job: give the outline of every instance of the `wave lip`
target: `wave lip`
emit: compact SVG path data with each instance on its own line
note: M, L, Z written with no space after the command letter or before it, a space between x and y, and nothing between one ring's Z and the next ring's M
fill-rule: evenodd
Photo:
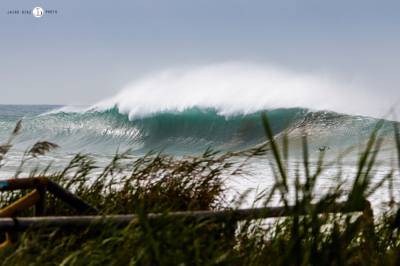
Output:
M131 83L116 95L92 106L92 110L102 111L117 107L120 112L127 114L130 118L141 117L164 112L182 112L190 108L212 109L217 110L218 114L225 116L244 114L250 114L264 110L301 107L313 110L327 110L341 113L379 117L382 113L387 111L387 101L379 101L379 95L371 95L362 90L357 84L339 82L325 75L299 73L285 69L271 66L239 63L226 63L205 66L178 68L173 68L146 76ZM370 103L371 99L376 99L373 108Z

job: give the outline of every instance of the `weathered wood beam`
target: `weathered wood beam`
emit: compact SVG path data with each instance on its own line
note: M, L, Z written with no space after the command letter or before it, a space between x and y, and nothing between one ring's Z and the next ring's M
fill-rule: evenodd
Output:
M88 204L79 197L75 195L61 186L49 179L45 177L37 177L33 178L24 178L12 179L0 180L0 191L9 191L25 189L36 189L40 191L43 196L45 190L46 190L57 198L58 198L68 204L82 213L98 213L97 209ZM40 209L45 205L38 205L38 214L41 214L42 210Z
M147 219L154 221L161 220L172 221L178 219L184 219L196 221L209 220L219 222L233 222L245 220L249 220L281 217L297 215L308 215L312 211L300 211L293 207L266 207L264 208L242 209L234 210L212 211L173 212L164 214L158 213L151 213L146 215ZM138 221L140 217L136 214L128 214L126 215L87 216L61 216L37 217L0 218L0 230L4 231L11 230L24 230L28 228L57 227L83 227L110 224L116 226L125 226L134 221ZM356 208L349 209L346 204L338 203L340 204L331 205L325 209L319 209L317 205L312 205L310 209L320 214L339 213L360 212L364 210L365 206L360 206Z
M33 191L27 194L21 198L6 207L2 209L0 209L0 217L8 217L16 215L17 213L30 208L31 207L36 205L40 200L40 194L37 190L33 190Z

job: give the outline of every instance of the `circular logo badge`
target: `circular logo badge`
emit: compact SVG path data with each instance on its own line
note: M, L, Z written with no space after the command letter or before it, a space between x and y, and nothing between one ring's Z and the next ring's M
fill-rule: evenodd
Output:
M33 16L37 18L39 18L43 16L44 15L44 11L43 8L39 7L35 7L32 11Z

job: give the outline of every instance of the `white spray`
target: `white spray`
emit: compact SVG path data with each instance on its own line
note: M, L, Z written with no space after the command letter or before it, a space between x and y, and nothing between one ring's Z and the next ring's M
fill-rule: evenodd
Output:
M374 95L366 93L358 85L335 81L327 76L297 73L285 69L262 65L239 63L226 63L206 66L178 68L170 69L147 76L131 83L115 96L92 106L92 109L103 110L117 106L120 112L128 114L131 118L145 116L160 112L178 112L192 107L207 108L215 108L221 115L246 114L266 109L300 107L318 110L327 110L350 114L363 115L379 117L389 110L391 104L380 100Z

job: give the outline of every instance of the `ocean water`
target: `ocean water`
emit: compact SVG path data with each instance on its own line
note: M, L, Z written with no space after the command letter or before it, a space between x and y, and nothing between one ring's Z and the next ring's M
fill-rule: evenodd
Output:
M26 105L0 105L0 139L6 141L18 121L22 120L22 132L13 142L13 150L21 152L33 145L36 141L45 140L57 143L60 147L57 154L66 154L80 152L108 156L113 154L118 150L130 149L134 154L141 155L152 150L161 151L180 156L198 154L210 147L220 151L236 151L251 148L266 141L265 133L261 120L261 113L267 113L269 118L273 133L279 137L284 133L288 134L294 151L298 150L300 137L305 134L308 136L311 155L318 154L320 148L327 147L329 154L335 155L349 147L361 147L369 138L379 120L371 117L355 116L325 111L313 111L302 108L283 108L268 110L262 110L248 114L237 114L226 116L211 108L201 108L195 107L180 111L169 111L154 113L147 116L131 117L119 111L118 106L105 110L85 108L80 111L67 111L64 106L41 105L32 106ZM393 125L393 121L385 121L379 133L384 140L382 154L389 156L395 153Z
M266 139L261 120L261 113L267 112L273 132L278 139L284 133L288 134L291 154L289 164L294 167L300 165L302 152L301 135L308 134L311 165L314 165L322 147L326 149L327 161L332 160L349 147L353 147L342 162L343 176L350 182L355 173L358 154L362 149L379 120L371 117L348 115L325 111L314 111L304 108L284 108L260 110L253 113L223 115L217 109L194 107L183 110L157 112L135 117L123 112L116 106L109 109L93 107L72 107L45 105L0 105L0 140L5 143L18 120L22 120L22 132L13 141L13 147L0 168L0 177L5 178L12 176L18 167L23 153L37 141L47 140L57 144L61 147L32 161L31 165L44 167L51 163L54 167L62 169L77 152L91 154L97 161L100 166L105 165L116 152L130 149L133 156L140 156L152 150L165 152L179 157L198 154L210 147L221 152L245 150L264 143ZM249 167L251 173L245 176L228 179L227 183L232 194L239 193L252 189L252 195L261 190L272 186L274 181L268 161L272 158L267 156L251 160ZM394 141L393 122L385 121L380 131L383 143L378 159L379 167L374 170L376 183L395 166L396 152ZM333 178L339 170L337 165L325 172L319 183L319 190L328 189L334 182ZM387 202L387 191L383 189L374 198L377 203ZM395 181L395 187L400 187L398 174ZM29 172L29 166L25 171Z

